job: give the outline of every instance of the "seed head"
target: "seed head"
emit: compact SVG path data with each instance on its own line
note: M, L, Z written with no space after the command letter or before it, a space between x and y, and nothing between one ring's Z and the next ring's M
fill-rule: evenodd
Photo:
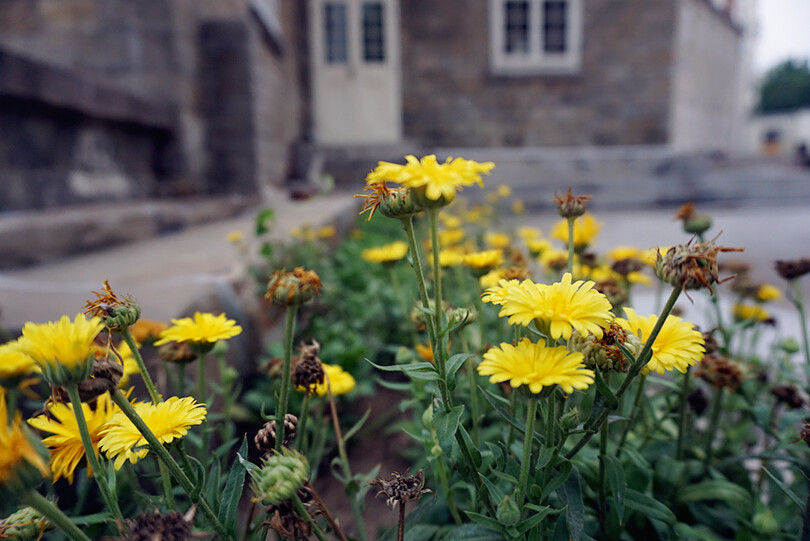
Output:
M575 218L583 215L587 210L587 202L591 200L593 196L572 196L572 187L569 187L565 196L556 195L554 202L558 207L558 214L564 218Z
M309 476L309 466L305 457L297 451L283 448L281 454L274 454L264 459L262 468L249 471L253 481L252 487L255 495L254 501L259 501L266 505L271 504L278 504L286 500L291 499L298 489L302 487Z
M197 353L191 349L189 342L170 342L158 347L158 356L163 360L170 363L185 364L195 361L198 357Z
M108 281L104 280L102 292L95 291L91 292L96 295L96 299L86 301L84 309L84 313L90 317L99 317L107 328L111 331L116 332L130 327L139 319L141 310L139 306L132 298L128 297L120 299L111 288Z
M268 457L273 454L275 450L276 434L276 420L272 420L265 423L261 429L259 430L254 438L254 443L261 456ZM295 415L287 413L285 416L284 427L284 436L282 444L286 448L295 438L298 419Z
M799 409L805 406L805 401L795 386L791 385L780 385L772 388L771 393L775 398L777 403L785 404L789 409Z
M310 300L316 295L320 295L321 282L319 277L315 271L307 270L302 267L297 267L291 272L285 272L283 269L275 272L270 276L265 297L271 300L275 304L283 306L294 306L303 304Z
M16 539L23 540L40 538L45 530L51 526L48 520L38 511L31 507L25 507L21 508L4 519L0 521L0 539Z
M744 376L737 363L729 359L714 354L705 356L696 373L697 376L703 379L716 388L728 388L730 392L734 392L741 386Z
M430 489L424 489L425 482L422 468L414 475L410 474L404 475L397 472L393 472L391 478L387 481L380 478L376 479L370 483L377 486L381 489L376 496L382 495L386 497L386 505L392 510L396 509L397 505L404 505L407 501L412 500L416 501L420 499L422 494L430 492Z
M625 372L627 368L627 360L619 347L619 343L635 356L641 351L643 344L637 336L628 332L616 323L611 322L608 327L603 329L603 335L601 339L592 334L583 335L578 331L574 331L567 346L570 351L583 353L583 363L590 369L598 368L601 372Z
M730 277L719 281L716 257L719 252L743 251L743 248L733 248L715 245L713 239L704 243L692 245L691 241L685 245L677 245L670 248L664 254L658 253L655 267L656 273L662 280L674 286L679 286L686 290L694 290L704 287L713 292L713 285L730 279Z
M298 388L303 388L310 394L314 393L315 387L323 382L325 375L321 360L318 357L320 346L318 342L313 340L312 344L308 345L301 344L299 359L294 368L291 377L293 384Z
M186 541L194 538L192 531L192 524L195 510L193 506L186 515L173 511L165 513L146 511L135 518L127 521L127 529L123 537L124 541L152 541L156 539L163 541Z
M803 258L796 260L781 260L775 262L775 268L779 275L788 280L792 280L802 276L810 272L810 258Z

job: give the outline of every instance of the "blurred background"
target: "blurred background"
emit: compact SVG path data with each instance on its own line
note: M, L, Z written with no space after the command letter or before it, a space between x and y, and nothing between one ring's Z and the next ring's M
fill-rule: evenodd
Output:
M329 218L328 208L296 207L297 202L361 191L363 176L381 160L401 161L406 153L461 156L498 163L487 184L509 184L532 216L552 208L553 192L567 188L594 195L593 209L661 211L672 228L671 213L686 201L728 212L748 226L746 244L766 246L789 259L806 247L802 226L810 206L810 36L810 3L802 0L208 0L3 0L0 4L0 255L0 302L10 314L12 291L22 295L71 278L53 265L37 275L35 269L84 254L255 212L261 205L290 209L284 220L301 222ZM228 258L211 251L207 262L193 261L199 271ZM91 263L84 261L74 265L98 289ZM179 268L183 250L172 247L169 260ZM621 215L633 231L632 214Z

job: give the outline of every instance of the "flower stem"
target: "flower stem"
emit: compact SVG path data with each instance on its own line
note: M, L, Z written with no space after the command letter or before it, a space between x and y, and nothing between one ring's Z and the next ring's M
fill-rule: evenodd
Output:
M224 527L202 492L201 487L195 487L183 470L138 414L120 390L116 389L112 394L113 400L146 440L150 448L167 467L171 474L206 517L211 525L217 532L220 538L229 540L233 537Z
M724 387L717 387L715 394L715 398L711 413L710 420L707 432L707 437L704 461L705 468L708 468L713 456L713 445L715 438L715 434L718 428L720 418L722 410L723 395Z
M416 241L412 217L401 220L407 238L415 272L422 305L425 310L430 310L430 306L420 254ZM437 337L433 318L426 317L429 338L432 346L436 343Z
M567 266L568 272L573 275L574 259L574 247L575 249L574 241L575 217L567 217L568 233L568 259Z
M128 327L123 327L119 332L129 347L132 353L146 387L153 403L158 404L161 400L161 399L157 389L146 367L145 363L135 342L130 332Z
M340 526L333 516L331 514L325 504L309 481L306 481L304 485L305 487L312 497L316 504L320 509L334 533L341 541L348 541Z
M434 331L436 334L436 341L433 345L434 351L434 358L440 379L440 387L444 387L445 390L442 397L445 402L445 407L448 411L452 406L452 400L447 389L446 358L446 353L445 349L442 345L443 340L439 337L443 324L443 297L441 271L439 255L440 250L438 232L438 209L429 209L428 213L429 219L433 265L434 299L435 311L434 316L435 320L434 327Z
M691 372L688 366L683 376L679 408L678 413L679 419L675 460L683 460L683 442L685 434L687 430L687 405L689 393L689 388Z
M328 540L325 534L317 524L304 506L297 494L293 494L292 501L296 510L303 519L307 521L312 525L313 531L320 541L328 541Z
M291 382L291 369L292 347L297 309L297 305L291 305L286 307L285 319L284 344L284 356L279 403L277 406L276 427L276 434L275 449L277 453L281 453L285 430L284 424L286 415L288 410L288 405Z
M538 400L535 396L530 396L527 400L527 414L522 457L517 489L517 497L516 502L519 509L523 507L524 502L527 490L529 470L530 470L532 445L533 443L534 427Z
M608 539L606 526L607 516L606 469L605 464L609 435L609 423L603 423L600 428L599 455L599 459L598 516L601 534L603 539ZM609 374L605 374L605 383L609 384Z
M87 460L88 465L94 476L99 489L107 507L118 521L123 521L123 516L119 507L116 496L111 492L106 473L106 469L102 469L99 459L97 455L97 450L91 438L82 407L82 403L80 397L77 383L72 383L67 386L68 394L77 424Z
M617 448L616 455L617 457L621 456L621 452L627 437L632 428L635 424L640 413L640 406L646 381L646 375L641 375L637 385L636 392L634 397L628 422L626 424L621 435Z
M398 521L397 534L397 541L404 541L405 527L405 502L402 502L399 509Z
M799 314L799 321L801 329L806 366L810 369L810 339L808 336L808 332L806 318L800 282L798 278L794 278L791 283L793 290L791 299Z
M682 290L681 286L675 286L672 291L659 317L645 342L634 363L630 368L626 377L615 394L618 403L629 387L632 382L652 357L652 347L666 320L673 308ZM566 453L566 458L570 459L589 442L616 407L604 407L604 408L589 429L577 442L573 448Z
M22 502L38 511L52 524L61 531L72 541L90 541L89 537L75 524L52 502L34 490L30 490L21 495Z

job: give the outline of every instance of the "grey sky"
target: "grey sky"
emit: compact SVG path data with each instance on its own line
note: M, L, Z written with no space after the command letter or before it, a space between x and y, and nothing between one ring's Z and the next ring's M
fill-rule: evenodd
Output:
M755 73L763 73L775 65L788 58L810 58L810 0L759 0L758 4L759 22L760 26L757 46L754 61Z

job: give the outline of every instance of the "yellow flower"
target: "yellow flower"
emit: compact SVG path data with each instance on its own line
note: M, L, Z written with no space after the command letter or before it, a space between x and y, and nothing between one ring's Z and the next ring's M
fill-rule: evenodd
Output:
M539 255L539 261L542 266L554 269L562 265L567 265L568 255L568 251L554 248L549 248L542 251Z
M38 369L37 365L31 357L24 352L17 340L0 345L0 382L7 383L13 385L24 377L29 375Z
M439 251L439 262L442 267L447 267L461 265L464 261L464 254L456 249L447 249Z
M509 316L508 324L518 324L527 326L534 320L539 329L553 339L562 338L569 339L574 329L583 334L592 333L601 339L602 329L612 320L611 305L605 295L593 289L594 281L578 281L572 283L571 273L565 273L561 281L551 285L536 284L530 280L525 280L516 287L507 288L499 317Z
M508 280L498 280L497 286L489 287L482 296L482 301L494 304L495 305L502 305L510 293L511 289L520 287L520 282L515 279L506 281Z
M434 362L434 357L433 350L430 345L418 343L413 346L418 356L425 361L430 362Z
M466 254L464 257L464 263L470 267L477 270L483 270L503 265L504 259L502 251L498 249L494 249Z
M542 231L536 228L527 226L521 226L516 231L518 236L528 243L531 240L535 239L539 239L542 235Z
M13 492L30 489L37 485L42 478L49 476L49 469L44 459L32 444L23 428L20 411L15 415L13 420L9 421L5 393L0 387L0 488L13 490Z
M28 423L39 430L53 434L42 441L51 451L50 467L54 477L54 483L63 477L67 479L69 483L73 482L75 470L81 460L86 455L72 404L68 403L53 403L48 408L48 413L29 419ZM93 445L97 455L102 432L117 409L108 392L97 397L95 409L91 409L87 403L81 404ZM88 465L88 476L92 473Z
M484 354L483 360L477 369L481 376L490 376L490 383L498 383L508 381L513 388L526 384L532 393L538 394L546 387L558 385L567 393L572 393L576 389L586 389L593 381L594 372L583 365L584 355L579 352L571 353L563 346L549 347L542 343L534 343L525 337L515 346L502 342L499 347L493 347Z
M195 312L193 318L171 319L173 325L160 333L160 339L155 342L156 347L173 341L179 342L212 343L239 335L242 331L241 326L235 324L234 320L227 319L224 313L217 316L209 313Z
M659 247L654 247L643 251L639 253L638 259L643 263L655 268L657 260L660 257L659 254L665 254L669 250L670 246L661 246Z
M336 227L333 225L327 225L319 228L316 232L316 237L320 239L328 239L333 238L336 234Z
M574 246L578 249L589 245L593 242L600 230L603 224L599 222L590 214L585 215L575 218L574 225ZM552 238L559 240L566 244L569 242L568 233L568 220L564 219L556 223L551 233Z
M236 244L241 243L244 239L244 233L238 230L234 230L226 234L226 239L229 243Z
M511 204L511 209L514 214L518 215L522 215L525 211L525 203L519 199L514 199Z
M499 282L504 278L505 273L504 269L493 269L479 278L479 284L482 289L489 289L497 287Z
M97 335L105 328L100 318L94 317L88 320L81 314L77 314L72 322L66 314L57 322L50 322L42 324L27 322L22 329L22 336L18 341L20 349L34 360L43 373L43 377L50 383L62 386L68 383L82 381L90 375L94 359L92 345Z
M446 213L440 213L439 217L445 227L449 229L456 229L461 228L462 222L460 218Z
M201 424L207 413L205 405L197 403L192 397L172 397L167 400L156 404L143 402L134 404L134 409L161 443L169 443L186 435L190 426ZM123 412L116 412L102 433L99 448L110 459L115 459L114 466L117 471L128 460L133 464L148 454L149 448L146 440Z
M782 295L781 290L774 286L766 283L761 285L758 289L757 294L757 300L763 302L773 301L781 299Z
M689 366L693 366L703 358L705 350L702 334L690 323L684 321L678 317L669 315L665 321L652 347L652 358L642 370L644 374L654 371L660 374L674 369L684 374ZM641 317L631 308L624 308L627 319L617 318L616 322L624 328L637 336L646 343L646 338L650 336L653 328L658 320L658 316Z
M449 229L443 230L438 232L440 246L447 246L457 244L464 240L466 234L463 229L457 228L459 229Z
M366 249L361 252L361 256L363 260L372 263L389 263L398 261L405 257L408 251L408 247L407 243L401 241L397 241L392 243L381 246Z
M607 258L616 261L628 259L637 259L640 257L641 253L638 248L631 246L616 246L605 254Z
M476 184L483 186L481 175L486 174L495 166L492 162L479 163L461 158L449 158L443 163L438 162L435 155L429 155L419 159L412 155L407 155L405 165L400 165L387 162L379 162L377 168L368 175L365 181L369 184L374 184L385 181L392 181L412 189L425 188L425 196L430 200L436 201L443 198L447 201L452 200L458 190L465 186Z
M158 339L161 332L166 329L169 325L164 322L141 318L129 328L132 338L139 343L150 342Z
M498 232L488 232L484 234L484 241L486 245L496 249L504 249L508 247L511 243L511 239L509 235L504 233Z
M346 394L350 392L355 388L356 382L354 378L350 373L346 372L338 365L331 365L322 363L325 376L324 380L313 387L313 392L319 396L325 396L328 394L327 383L331 388L331 393L336 396ZM304 388L297 388L296 390L303 392Z
M497 195L502 198L506 198L510 196L512 194L512 190L510 186L506 185L499 185L497 188Z
M758 305L736 304L732 308L734 319L737 321L746 321L750 320L758 322L765 321L771 318L769 311L763 307Z

